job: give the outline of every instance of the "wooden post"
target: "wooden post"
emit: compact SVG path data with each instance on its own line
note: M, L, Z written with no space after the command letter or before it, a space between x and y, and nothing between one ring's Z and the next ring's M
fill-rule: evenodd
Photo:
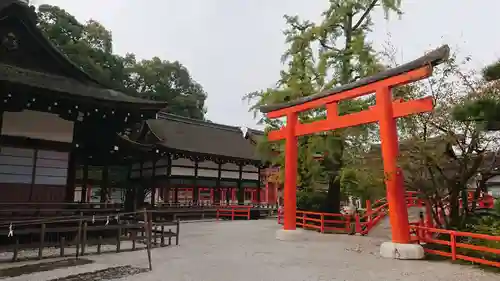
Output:
M83 224L82 235L81 252L81 256L85 255L87 239L87 231L88 223L86 220Z
M371 202L370 200L366 200L366 211L367 221L370 222L371 222L372 218L372 211Z
M245 203L245 189L243 186L243 165L244 164L240 163L238 165L238 177L236 194L237 200L237 205L244 205Z
M285 175L284 198L284 230L296 230L296 205L297 171L298 152L297 139L295 135L295 130L298 120L297 113L293 112L287 115L286 127L285 152Z
M61 236L60 243L60 257L64 257L65 253L65 247L66 243L64 235L62 238Z
M165 229L164 225L161 225L161 237L160 244L161 242L160 246L163 247L165 246L164 227Z
M40 241L38 254L38 258L40 261L43 257L43 250L44 246L45 234L46 225L43 223L42 225L41 223L40 236Z
M146 246L147 244L147 251L149 267L149 270L152 271L151 249L151 226L149 225L148 214L146 209L145 207L143 211L144 217L144 232L146 233L147 239Z
M97 254L101 254L101 248L103 240L102 236L98 236L97 252Z
M118 253L120 252L121 242L121 234L122 230L120 226L118 225L117 231L116 244L116 252Z
M150 201L152 208L155 208L156 202L156 188L155 184L156 170L157 159L155 156L153 160L152 159L152 164L151 169L152 169L151 173L151 177L149 183L151 192L150 193L151 196Z
M78 259L79 257L80 246L81 240L81 235L82 223L82 219L79 219L77 232L76 235L76 249L75 258ZM82 215L83 214L80 214L80 218Z
M198 185L199 161L198 159L195 159L194 164L194 170L193 189L192 198L193 204L196 206L200 206L199 193L200 190Z
M399 153L396 121L394 118L391 88L385 87L376 91L376 107L378 111L380 130L380 136L382 140L381 148L383 159L383 164L387 194L387 200L390 212L390 220L392 232L392 240L394 243L409 244L410 240L408 214L405 197L405 189L403 184L401 171L397 168L397 158Z
M82 187L81 202L84 203L88 202L89 201L88 198L88 164L86 163L85 162L82 168L83 170Z
M320 232L323 233L324 233L324 213L321 213L320 216L320 224L321 222L320 228Z
M15 243L13 251L13 255L12 260L13 262L17 261L18 257L19 247L19 240L17 239L16 238Z
M132 230L131 234L132 244L132 250L135 251L136 249L136 244L137 232L136 230Z
M453 261L455 261L457 259L456 246L456 239L455 232L451 232L450 234L450 238L451 256Z
M180 228L180 221L178 218L176 226L176 245L179 245Z

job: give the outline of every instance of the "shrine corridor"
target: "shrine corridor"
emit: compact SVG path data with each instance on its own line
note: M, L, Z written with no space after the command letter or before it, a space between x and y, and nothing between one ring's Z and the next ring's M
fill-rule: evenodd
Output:
M340 280L359 281L426 280L455 281L470 280L489 281L498 280L499 275L470 266L458 265L447 262L413 261L405 261L380 258L378 254L379 246L383 239L378 238L340 235L323 235L313 232L309 232L310 239L305 242L284 242L275 240L275 231L279 228L274 220L262 220L258 221L206 222L185 223L181 225L180 247L153 249L153 271L130 276L118 280L165 281L275 281L291 281ZM93 259L96 263L75 267L2 280L49 280L69 275L123 265L147 268L147 257L145 251L128 253L112 254L86 258Z

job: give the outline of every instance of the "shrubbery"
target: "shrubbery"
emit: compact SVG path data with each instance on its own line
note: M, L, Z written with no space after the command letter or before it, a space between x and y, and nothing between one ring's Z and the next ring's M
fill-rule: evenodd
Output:
M323 208L322 207L325 201L326 197L326 193L322 192L298 191L297 194L297 209L301 210L317 212L321 212Z

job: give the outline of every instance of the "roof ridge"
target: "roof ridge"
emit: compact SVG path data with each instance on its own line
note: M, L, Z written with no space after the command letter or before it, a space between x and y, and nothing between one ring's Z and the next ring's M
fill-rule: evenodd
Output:
M180 122L207 127L224 130L230 131L234 131L236 133L242 134L241 128L246 126L235 126L206 121L173 114L160 111L158 114L158 119L170 120ZM251 128L247 128L249 132L261 132Z

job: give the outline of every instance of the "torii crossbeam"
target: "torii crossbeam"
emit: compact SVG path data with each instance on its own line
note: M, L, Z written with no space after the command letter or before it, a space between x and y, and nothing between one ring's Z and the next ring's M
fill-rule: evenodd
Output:
M402 181L402 175L397 166L397 158L399 153L397 128L395 118L432 111L433 107L433 102L431 97L407 101L398 100L394 101L390 89L426 78L432 75L433 67L441 63L449 57L449 47L445 45L413 61L403 65L328 91L282 104L261 106L260 110L270 118L286 117L286 124L284 128L269 132L268 137L269 141L285 140L285 165L284 230L296 230L296 215L297 137L299 136L376 122L379 122L383 163L392 231L392 242L400 244L406 244L410 243L408 216L404 194L404 187ZM340 101L357 98L372 93L376 93L376 105L360 112L339 116L337 106ZM298 113L324 106L327 110L327 119L301 125L298 120Z

